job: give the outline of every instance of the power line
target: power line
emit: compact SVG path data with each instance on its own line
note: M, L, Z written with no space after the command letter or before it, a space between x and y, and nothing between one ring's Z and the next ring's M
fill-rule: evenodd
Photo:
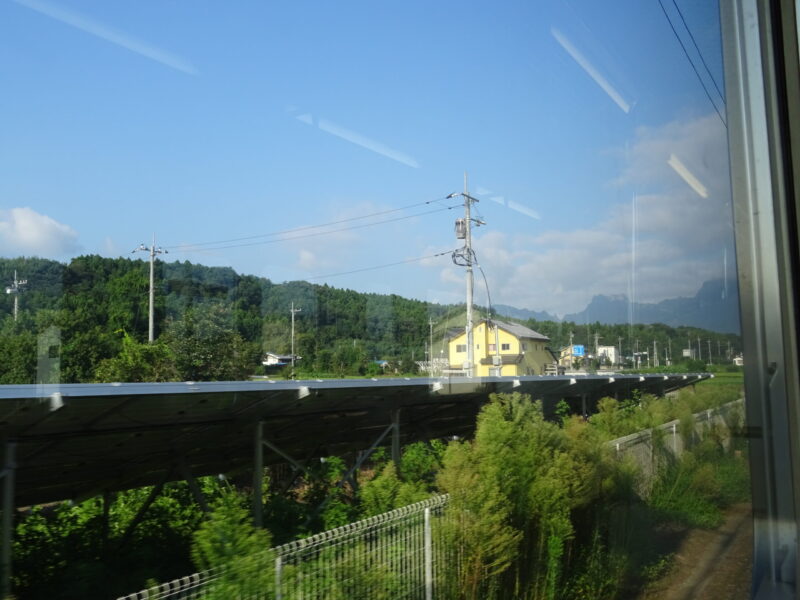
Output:
M446 255L450 255L453 251L447 251L431 255L419 257L391 263L369 267L348 271L310 277L305 278L309 280L321 279L325 278L352 274L381 269L399 265L422 261L427 259L434 258Z
M674 6L679 15L684 26L691 39L703 65L705 68L716 90L723 102L723 104L725 103L724 96L720 89L720 88L715 79L713 74L708 66L698 45L692 33L676 0L672 0Z
M378 221L366 224L323 231L310 233L277 239L265 240L240 244L234 244L210 247L208 248L195 248L192 246L177 246L177 252L197 252L236 248L277 243L322 236L345 231L349 231L371 227L377 225L410 219L460 207L462 205L454 205L411 215Z
M308 230L321 228L383 215L410 209L420 206L431 204L435 202L440 202L445 197L421 202L415 203L401 207L349 218L316 225L311 225L261 234L215 241L193 243L165 247L169 249L194 248L196 247L222 244L274 236Z
M699 81L705 93L721 121L723 125L727 130L727 125L711 95L694 63L691 58L683 42L677 32L674 25L667 12L662 1L663 0L657 0L666 18L673 33L680 45L687 59Z

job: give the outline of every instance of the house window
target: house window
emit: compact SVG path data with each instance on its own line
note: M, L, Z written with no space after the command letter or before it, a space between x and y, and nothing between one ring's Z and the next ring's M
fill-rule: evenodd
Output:
M521 342L521 348L523 351L527 350L527 344L523 342L522 344Z
M488 352L489 350L491 352L496 351L496 345L494 344L488 344Z
M510 344L508 343L504 343L502 344L501 345L501 350L506 351L510 350Z
M456 347L456 351L457 353L461 353L466 352L466 344L457 344Z

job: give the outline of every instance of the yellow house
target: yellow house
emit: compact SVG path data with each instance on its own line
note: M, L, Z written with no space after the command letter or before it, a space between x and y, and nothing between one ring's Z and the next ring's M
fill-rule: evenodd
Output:
M473 375L479 377L493 375L544 375L547 365L553 365L557 360L546 346L549 338L520 324L504 322L494 319L480 321L473 327L474 363ZM467 359L466 332L461 332L450 339L448 347L450 370L463 370ZM495 358L498 354L496 343L500 345L499 351L500 365L495 366Z
M573 368L574 362L573 350L572 346L566 346L560 350L559 365L569 369Z

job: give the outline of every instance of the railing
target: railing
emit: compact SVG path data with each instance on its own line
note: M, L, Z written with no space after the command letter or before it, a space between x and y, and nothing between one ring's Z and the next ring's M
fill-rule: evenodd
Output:
M441 586L446 570L457 569L457 557L449 556L441 537L441 525L449 495L444 494L370 518L274 548L254 557L244 567L247 573L240 573L239 580L251 578L253 589L244 592L238 587L235 596L242 599L274 598L278 600L333 600L350 598L432 600ZM702 439L708 428L718 423L730 427L741 415L744 401L740 399L720 407L694 414L694 428L690 432L680 431L679 420L613 440L609 444L620 458L635 461L642 474L642 493L647 494L665 454L660 448L678 457L687 445ZM123 597L117 600L189 600L226 597L224 589L214 592L215 586L220 586L233 569L221 567L198 573Z
M722 425L730 430L735 425L743 423L744 415L744 399L740 399L715 408L692 414L694 426L690 431L681 430L680 420L674 420L652 429L644 430L608 442L615 450L619 458L627 458L634 461L638 467L641 475L639 482L639 493L648 496L654 480L667 455L658 449L666 450L675 458L682 454L688 443L690 447L705 437L705 433L713 426ZM724 443L729 443L729 437Z
M364 587L370 588L370 598L393 598L413 600L431 600L440 566L445 559L434 522L442 517L449 496L444 494L376 516L277 547L254 558L247 568L270 572L268 591L255 592L247 598L273 597L280 600L330 600L361 597ZM198 573L126 596L117 600L193 600L207 597L207 592L228 573L222 567Z

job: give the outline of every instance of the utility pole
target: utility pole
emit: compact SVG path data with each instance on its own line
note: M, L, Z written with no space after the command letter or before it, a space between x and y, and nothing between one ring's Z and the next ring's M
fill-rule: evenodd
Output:
M666 356L666 364L671 366L672 362L671 339L672 338L668 338L668 352Z
M655 339L653 342L653 366L656 367L660 366L659 363L659 359L657 349L657 342Z
M621 341L623 339L622 336L618 336L618 352L617 365L620 366L623 364L622 356Z
M149 343L153 343L154 339L154 263L156 254L169 253L165 249L155 246L155 235L153 232L152 245L148 247L142 244L131 252L134 253L137 251L144 251L149 252L150 269L149 276L149 318L148 339Z
M292 374L292 378L294 378L295 358L295 313L301 312L301 308L294 308L294 302L292 302L290 310L291 316L291 358ZM354 342L355 345L355 339Z
M499 339L499 328L496 322L494 324L495 354L492 358L494 369L494 376L502 376L502 358L500 352L501 349ZM488 327L488 321L487 324Z
M464 197L465 218L456 220L456 238L465 240L465 246L455 251L452 256L454 263L467 268L466 283L466 331L467 361L466 368L468 377L472 377L474 372L473 308L473 296L474 282L473 265L477 262L472 248L471 229L473 220L478 225L484 225L482 221L471 217L471 204L479 201L468 194L467 172L464 172L464 192L460 195ZM447 199L455 197L459 193L452 193L445 198Z
M637 337L635 340L635 351L634 358L635 368L640 368L641 366L641 357L639 351L639 341Z
M707 340L708 348L708 354L709 364L713 364L713 362L711 350L711 340L709 339Z
M573 369L574 367L575 356L574 355L574 345L573 347L574 332L570 330L569 337L569 369Z
M6 293L13 295L14 299L13 318L16 323L18 316L18 303L19 295L22 290L22 286L27 285L28 281L18 279L17 272L15 269L14 274L14 279L11 286L6 287Z
M430 376L433 377L434 375L434 369L433 346L433 328L434 322L432 321L432 317L429 317L429 350L428 354L429 364L429 368Z
M698 360L702 360L701 340L700 339L698 335L697 339L698 349Z
M472 376L474 371L473 313L473 297L474 277L472 265L473 261L471 234L471 208L472 200L468 194L468 188L467 175L465 171L464 176L464 196L466 235L465 240L465 245L467 252L466 302L467 303L466 328L467 348L468 376Z

